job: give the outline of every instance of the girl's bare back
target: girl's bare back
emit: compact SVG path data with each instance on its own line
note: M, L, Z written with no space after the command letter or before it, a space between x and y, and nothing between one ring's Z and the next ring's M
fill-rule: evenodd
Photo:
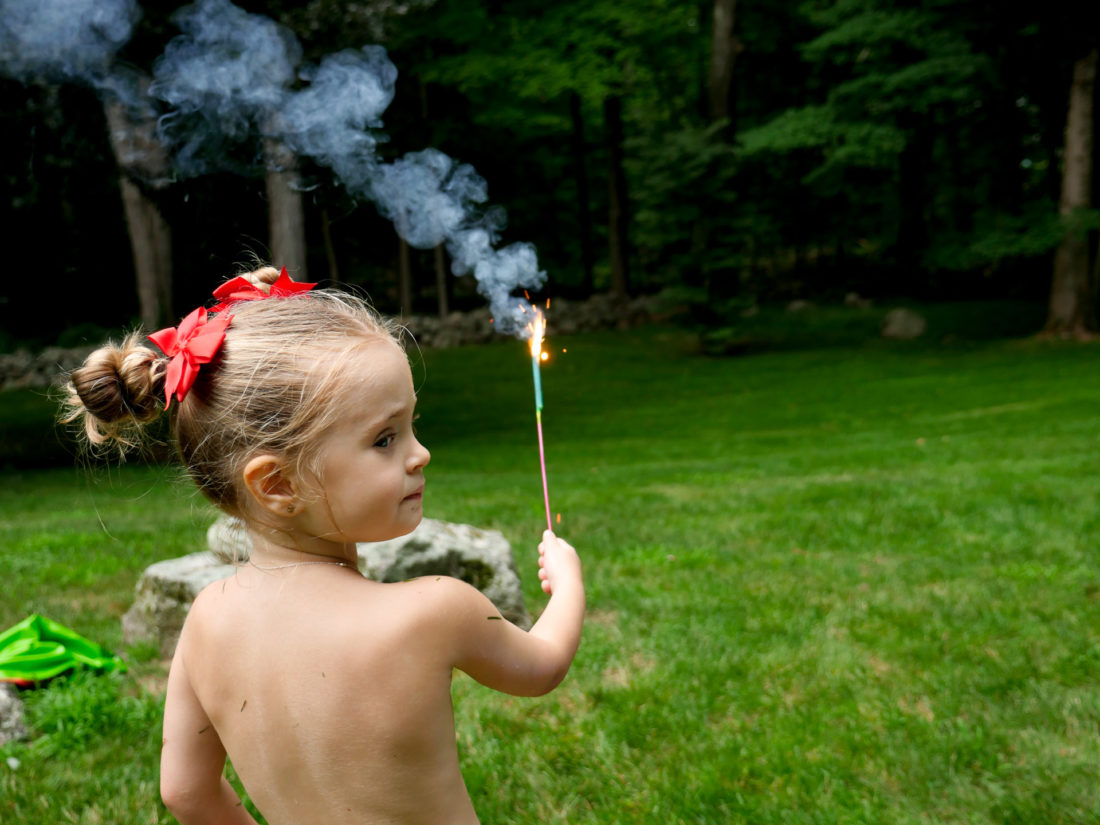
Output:
M474 823L478 822L458 768L450 690L453 663L442 641L448 603L458 591L452 580L430 578L396 584L379 584L362 578L356 571L333 565L309 565L270 571L244 566L232 578L207 587L195 602L180 641L169 690L173 700L193 693L192 724L164 734L221 742L248 791L271 825L305 825L309 823Z

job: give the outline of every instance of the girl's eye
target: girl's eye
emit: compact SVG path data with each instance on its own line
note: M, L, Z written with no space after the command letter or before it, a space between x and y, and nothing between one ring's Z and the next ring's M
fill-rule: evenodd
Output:
M374 446L383 449L391 445L395 437L395 436L391 434L387 434L375 442Z

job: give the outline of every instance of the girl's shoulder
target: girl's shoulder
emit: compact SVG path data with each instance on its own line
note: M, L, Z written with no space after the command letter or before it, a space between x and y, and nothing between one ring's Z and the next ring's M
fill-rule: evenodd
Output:
M475 604L488 600L483 594L470 584L452 576L440 575L428 575L386 585L396 593L400 588L402 597L414 598L416 603L429 612L445 608Z
M394 584L386 585L395 596L399 596L401 602L412 610L421 621L433 624L443 624L457 629L475 616L484 621L486 611L500 615L489 599L473 586L457 578L443 575L428 575Z

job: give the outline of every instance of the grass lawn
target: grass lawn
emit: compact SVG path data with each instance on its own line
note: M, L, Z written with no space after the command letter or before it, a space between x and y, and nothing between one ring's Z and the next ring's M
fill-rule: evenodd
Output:
M568 681L544 699L510 699L457 676L454 694L464 776L485 823L1100 823L1100 428L1097 347L1010 341L846 345L728 359L700 358L683 332L655 328L554 339L543 375L551 505L584 558L590 605L584 640ZM119 619L146 564L200 548L213 512L169 469L132 464L108 470L7 470L0 478L0 629L38 611L120 650ZM171 822L155 793L163 664L141 648L121 651L132 664L126 676L75 680L25 695L36 739L0 749L0 821L27 824ZM503 341L492 346L424 353L413 369L421 397L420 436L433 453L425 504L428 516L498 528L512 541L533 613L544 603L537 586L534 548L543 517L528 363L522 343ZM27 402L0 395L0 418Z

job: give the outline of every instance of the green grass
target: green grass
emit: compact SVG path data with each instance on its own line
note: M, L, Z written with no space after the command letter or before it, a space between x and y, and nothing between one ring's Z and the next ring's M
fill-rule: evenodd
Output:
M854 344L725 360L699 357L692 338L674 330L649 329L554 339L544 377L551 505L584 558L590 606L583 644L567 682L543 700L512 699L457 677L454 692L463 770L477 809L485 823L1100 823L1100 514L1100 426L1096 347L1013 341ZM147 563L199 548L212 513L169 469L130 465L109 471L11 470L0 481L0 628L38 610L115 649L136 578ZM425 509L429 516L496 527L514 543L530 608L540 607L533 549L543 521L529 372L522 345L506 341L487 347L426 353L414 370L421 398L420 434L433 453ZM0 764L0 822L172 822L155 797L161 663L137 648L127 675L55 686L27 698L36 740L0 751L21 761L17 771Z

